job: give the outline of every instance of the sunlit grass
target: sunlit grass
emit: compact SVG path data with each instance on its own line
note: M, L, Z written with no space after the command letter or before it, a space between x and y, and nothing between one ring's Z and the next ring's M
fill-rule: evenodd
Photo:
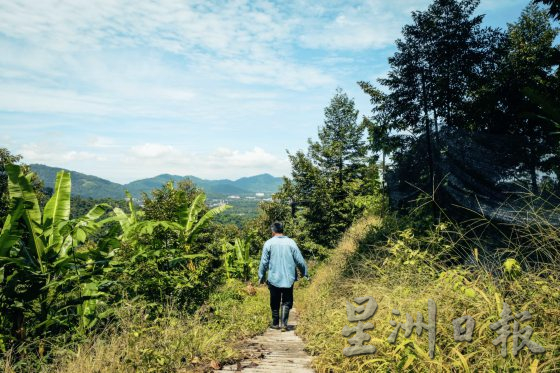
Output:
M460 267L444 265L437 255L427 255L420 249L432 244L429 252L434 252L438 243L444 252L449 241L436 239L445 227L439 227L439 232L427 238L416 238L407 230L394 233L389 241L366 242L366 238L382 226L380 219L368 218L357 223L344 237L328 262L319 269L309 287L296 294L301 316L297 332L304 337L308 350L314 357L314 366L318 372L379 371L449 371L453 372L496 371L518 371L523 372L560 370L560 353L558 349L560 342L560 282L557 267L543 267L539 270L501 271L499 276L481 266ZM498 335L488 327L499 319L503 300L510 305L514 314L528 309L534 318L521 325L533 327L534 333L531 339L546 348L546 354L533 355L525 347L515 358L511 353L512 337L508 341L508 356L504 359L492 342ZM373 354L346 358L342 353L343 348L349 345L342 333L343 325L356 326L347 320L346 303L359 296L373 296L379 306L371 321L375 328L366 332L372 337L370 341L378 350ZM435 356L432 360L428 355L428 336L425 330L420 337L414 331L410 338L404 338L402 329L395 344L390 344L387 340L394 328L389 323L391 319L405 323L405 314L410 313L415 321L418 310L427 322L427 299L433 299L437 306L437 332ZM470 315L476 320L473 342L454 342L452 320L464 315ZM398 318L390 313L395 308L402 314Z
M116 321L107 329L92 338L90 343L81 344L77 349L60 349L53 352L54 360L51 364L42 364L42 371L93 373L94 372L134 372L139 371L162 372L179 372L208 371L213 366L217 366L243 358L243 352L238 345L245 338L262 333L269 323L268 300L265 287L255 288L235 280L221 287L197 313L189 316L177 311L171 304L166 307L167 312L161 317L154 320L150 318L142 305L133 302L126 304L119 308ZM19 371L17 362L7 360L3 365L6 372Z

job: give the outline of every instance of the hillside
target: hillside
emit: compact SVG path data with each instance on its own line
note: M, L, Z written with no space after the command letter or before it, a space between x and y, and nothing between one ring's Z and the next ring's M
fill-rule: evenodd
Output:
M81 196L82 197L98 199L105 198L122 199L124 195L124 186L96 176L88 175L74 171L69 170L72 176L72 194ZM46 188L53 188L55 183L57 172L63 168L60 168L37 164L31 164L30 167L44 182Z
M521 269L517 261L511 258L489 270L480 256L471 266L455 265L443 260L445 251L455 243L447 234L454 228L441 224L424 233L410 229L399 229L395 217L381 218L370 216L357 220L345 234L326 261L313 268L310 285L295 291L295 303L300 316L296 330L306 343L306 349L314 356L313 368L318 372L556 372L560 370L558 343L560 334L559 316L560 296L557 266L538 271ZM501 355L501 344L492 344L500 334L489 326L502 318L506 304L518 318L517 311L532 314L524 326L533 327L530 341L544 348L544 352L521 347L518 356L514 356L515 340L511 336L507 344L507 358ZM358 340L374 350L359 356L353 355L351 334L346 338L344 330L355 330L359 319L372 324ZM409 322L418 322L421 313L426 323L430 322L430 299L432 303L434 332L432 345L425 329L421 336L417 328L407 339L403 330L396 327L398 322L404 330ZM368 318L358 318L359 309L351 301L364 296L372 297L375 305ZM468 332L464 325L460 336L455 336L455 323L463 316L473 318L472 330ZM535 234L542 242L549 233L557 234L557 228L540 226L544 235ZM352 311L356 316L356 320L349 320ZM469 251L477 248L468 246Z
M244 177L234 181L226 179L214 180L203 179L190 175L184 176L164 174L149 178L137 180L126 184L115 183L108 180L74 171L70 170L72 176L72 193L81 197L122 199L127 189L133 196L139 198L143 192L147 193L171 180L176 182L188 178L205 191L209 198L221 198L230 195L253 195L258 192L269 194L276 192L282 183L282 179L268 174L264 174L248 177ZM30 164L31 169L45 182L45 187L53 188L56 177L56 173L62 169L39 164Z

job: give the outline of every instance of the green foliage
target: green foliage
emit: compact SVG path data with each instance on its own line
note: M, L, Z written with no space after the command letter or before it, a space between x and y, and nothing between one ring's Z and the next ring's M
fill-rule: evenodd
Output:
M232 206L227 205L223 205L215 207L207 211L200 217L200 212L204 210L206 197L203 193L197 195L190 206L185 205L179 219L179 223L184 226L184 231L185 239L188 244L192 243L197 234L212 218L229 208Z
M154 190L151 198L144 196L144 211L136 212L131 195L127 192L130 214L128 215L119 208L115 209L123 232L121 238L123 245L116 258L120 267L115 273L119 280L119 285L128 297L140 297L152 304L156 314L164 302L173 301L177 306L193 310L207 297L210 290L215 284L208 284L207 277L220 265L211 250L214 245L218 245L220 237L212 237L212 232L216 229L210 226L211 220L230 206L226 205L208 209L205 204L205 195L190 182L181 182L177 189L171 181L159 189Z
M558 34L558 30L551 25L545 13L538 9L536 5L529 5L524 10L516 23L508 25L507 40L508 51L502 68L508 79L500 82L508 92L501 99L511 118L508 130L514 133L522 139L522 146L516 148L518 161L517 174L530 180L533 193L538 193L538 172L544 172L549 173L560 159L558 155L558 137L549 135L557 129L554 123L546 119L523 115L527 112L536 112L541 108L526 97L526 91L529 89L538 94L549 97L557 108L560 101L558 96L559 78L555 73L558 63L555 59L558 49L553 44Z
M47 203L42 213L39 207L39 203L32 185L32 174L24 174L21 166L7 165L6 169L9 177L10 209L0 236L0 264L2 268L0 279L0 305L1 311L0 326L3 339L11 344L30 338L43 336L50 332L57 332L75 328L83 332L91 327L103 316L94 307L105 294L101 289L109 284L102 274L108 267L118 243L109 239L101 239L97 245L85 245L88 237L96 232L113 218L102 219L109 206L97 205L84 216L70 220L70 175L63 170L58 174L53 195Z
M381 197L386 196L386 176L387 166L386 162L387 156L399 147L399 143L400 137L396 135L391 135L391 128L394 128L394 124L390 115L390 111L387 105L390 104L387 96L368 82L360 81L358 84L366 94L370 95L370 100L374 107L372 118L363 117L363 126L367 129L368 135L368 145L373 154L370 164L379 159L379 153L381 153L381 162L380 166L381 178L381 187L377 186L374 190L380 190L376 194ZM369 180L376 181L376 177L369 177ZM379 210L374 213L382 214L384 210ZM388 201L386 198L383 204L386 205Z
M113 322L89 337L87 344L69 345L54 344L51 359L47 361L34 354L18 360L14 355L3 360L0 355L0 365L8 372L27 372L34 371L63 373L126 372L132 371L151 372L195 372L212 371L212 365L223 365L249 356L251 354L239 349L240 342L266 330L269 322L267 292L266 286L249 289L246 284L238 280L231 280L220 286L195 313L187 314L173 304L162 305L162 313L156 318L151 317L149 304L142 301L126 301L116 307Z
M314 280L309 286L295 293L299 312L298 331L306 343L306 349L314 356L313 367L318 371L341 372L405 371L416 372L436 371L440 372L475 371L554 371L559 369L560 354L556 346L560 330L557 319L560 302L558 262L542 271L522 271L514 260L507 261L516 274L488 271L479 263L469 266L448 264L432 253L449 251L448 245L458 246L462 243L450 241L448 233L453 227L442 225L432 227L425 232L415 232L378 219L366 218L357 221L344 236L328 261L317 268ZM500 353L500 345L495 346L491 343L498 335L489 328L490 324L499 320L504 302L508 303L515 313L528 310L533 318L521 327L530 326L534 329L531 339L546 348L545 354L535 355L524 349L515 357L510 355L504 359ZM340 332L344 326L356 326L349 323L344 305L352 299L368 295L374 297L378 304L377 313L368 321L375 324L375 328L366 332L372 339L366 343L376 347L376 353L349 358L342 355L342 349L349 344ZM388 343L387 338L394 329L389 320L404 322L406 312L416 320L416 312L422 313L426 321L427 299L433 299L437 306L437 334L435 355L433 359L428 355L428 339L426 335L405 337L400 333L396 344ZM454 340L452 321L464 315L471 315L476 321L472 342L460 344ZM400 310L400 318L392 313L392 309ZM476 247L469 246L469 250L476 253ZM508 355L511 347L511 338L508 342Z
M86 198L71 194L71 210L70 217L73 218L85 215L96 205L103 204L109 205L114 207L118 207L125 210L128 202L122 199L116 200L109 198L94 199L92 198ZM44 194L48 194L47 190Z
M0 346L3 352L13 347L23 355L28 348L38 348L40 356L48 353L42 340L56 338L60 335L64 338L77 338L84 336L113 314L115 304L125 297L139 297L145 299L152 317L161 314L165 301L171 301L178 306L193 310L204 301L215 284L208 284L208 276L219 268L220 262L216 256L224 232L211 225L211 219L230 206L221 206L209 209L204 205L205 195L192 188L174 189L172 184L153 194L168 208L161 210L149 203L147 211L137 211L132 199L127 192L129 214L118 207L112 208L106 204L95 205L84 215L71 219L71 185L70 174L64 170L58 173L52 194L42 211L32 184L33 174L26 174L20 166L6 165L10 206L0 237ZM157 220L159 213L166 214L165 219Z
M504 272L504 273L507 277L513 279L519 276L522 272L520 264L513 258L508 258L508 260L507 258L503 264Z
M8 165L21 163L22 156L18 155L12 155L7 148L0 148L0 226L2 226L5 218L8 214L10 206L10 198L8 192L8 176L6 166ZM31 175L31 183L37 195L37 198L40 204L44 204L45 196L42 191L43 187L43 182L34 174ZM24 164L20 164L25 174L30 173L29 166Z
M357 122L358 112L355 108L354 101L339 89L325 110L324 126L319 129L319 141L310 141L307 155L300 151L289 155L292 166L292 181L286 182L276 198L297 203L297 207L302 206L301 214L308 227L310 240L323 246L332 247L345 229L349 226L355 217L360 216L365 208L376 209L374 198L367 198L379 193L378 170L374 163L374 159L367 159L368 150L363 139L365 125Z
M225 241L222 245L224 254L223 255L224 268L228 279L237 278L246 281L254 277L258 268L258 260L251 258L250 251L251 246L248 241L238 238L234 240L234 244Z
M559 147L551 108L558 107L560 81L557 73L558 49L554 42L558 32L547 17L536 5L529 5L522 13L518 21L509 25L505 32L482 27L483 16L474 14L479 1L435 0L426 10L413 12L412 22L403 28L403 38L396 41L397 52L389 59L391 70L387 77L378 82L387 88L383 92L368 82L359 82L362 89L370 96L374 114L365 121L372 150L383 155L390 154L392 163L385 174L393 206L405 207L419 195L428 194L427 212L433 221L439 219L442 212L457 218L472 217L465 210L459 211L456 206L463 206L471 210L480 208L473 195L495 209L505 198L505 193L518 189L513 182L524 183L536 194L546 180L556 179Z

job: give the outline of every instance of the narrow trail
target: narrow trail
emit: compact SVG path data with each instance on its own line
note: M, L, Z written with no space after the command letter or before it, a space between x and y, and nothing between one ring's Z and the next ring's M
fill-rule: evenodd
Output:
M310 368L311 358L304 350L304 344L300 337L295 334L295 329L297 325L297 311L293 307L289 316L289 329L285 333L278 330L269 329L263 334L257 336L246 342L244 349L248 351L251 357L235 364L225 366L220 370L216 370L213 372L231 372L240 371L250 373L256 372L279 373L312 373L315 371Z

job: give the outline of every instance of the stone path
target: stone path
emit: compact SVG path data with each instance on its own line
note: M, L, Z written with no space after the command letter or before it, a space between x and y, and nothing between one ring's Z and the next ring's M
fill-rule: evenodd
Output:
M313 369L310 368L311 358L303 349L304 345L300 337L295 334L295 330L297 323L297 312L293 307L289 316L289 330L285 332L278 330L269 329L263 334L255 337L248 341L246 348L252 357L232 365L225 366L214 372L231 372L240 371L248 373L264 372L271 373L314 373Z

